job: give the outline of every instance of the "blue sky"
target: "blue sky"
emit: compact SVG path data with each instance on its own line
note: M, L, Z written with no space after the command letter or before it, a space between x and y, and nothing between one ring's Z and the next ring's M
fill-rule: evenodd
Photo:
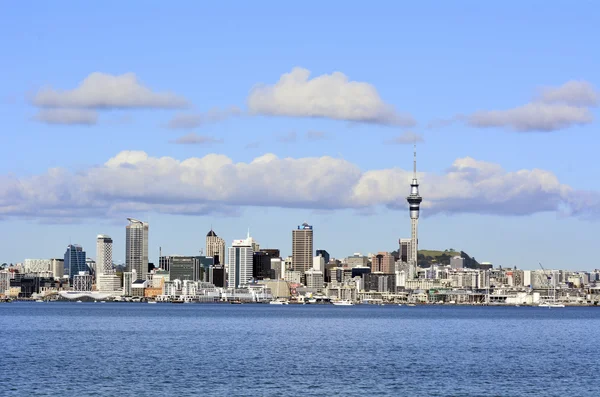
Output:
M0 45L3 51L0 115L2 119L0 178L0 262L19 262L26 258L61 257L68 242L80 243L95 258L95 236L101 232L115 239L114 260L123 262L126 216L149 220L151 259L157 260L159 245L166 254L197 254L211 225L227 242L244 236L248 227L261 246L281 248L283 255L291 254L291 230L306 220L315 227L315 248L327 249L334 257L396 249L398 239L411 234L406 203L413 145L390 143L395 139L417 134L421 186L424 199L420 229L420 247L430 249L461 248L481 261L533 269L539 261L554 268L589 269L598 267L586 253L595 245L600 205L596 158L600 55L595 52L598 6L592 2L419 2L272 2L105 2L96 4L70 1L3 3ZM301 75L297 67L311 72L298 90L276 86L284 74ZM181 128L169 128L169 122L181 114L204 120ZM101 73L97 85L71 96L92 73ZM199 144L174 144L175 140L190 134ZM127 83L143 89L132 96ZM347 81L332 78L334 71L344 74ZM210 170L218 170L216 181L209 178ZM129 72L134 80L117 79ZM211 155L202 162L186 161ZM407 126L406 114L416 123Z

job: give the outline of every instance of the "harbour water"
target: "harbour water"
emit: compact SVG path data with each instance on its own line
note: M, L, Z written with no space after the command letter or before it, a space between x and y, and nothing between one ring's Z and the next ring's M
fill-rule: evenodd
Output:
M168 395L277 396L361 396L365 395L474 396L593 396L600 390L599 372L600 352L600 307L551 309L534 307L419 307L393 306L243 305L197 304L192 305L117 303L16 303L0 304L0 360L2 371L0 390L3 396L31 395L42 396L164 396Z

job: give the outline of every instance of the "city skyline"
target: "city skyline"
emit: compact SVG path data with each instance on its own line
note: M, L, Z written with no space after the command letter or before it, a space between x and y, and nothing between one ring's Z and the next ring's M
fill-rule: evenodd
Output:
M27 258L62 258L68 244L80 244L92 258L98 233L113 237L113 261L123 264L126 256L124 218L131 217L150 223L148 260L157 264L159 246L165 254L196 255L203 245L211 224L228 246L249 228L263 248L279 248L285 256L293 254L288 231L304 219L316 228L314 249L325 249L336 258L398 249L398 240L411 237L406 198L413 175L410 162L413 142L418 144L420 193L419 248L441 250L453 248L495 265L534 270L540 261L550 268L591 269L597 267L580 248L595 244L600 208L600 187L595 160L600 55L593 53L594 19L600 4L570 6L566 2L482 4L473 1L436 5L435 12L424 4L308 2L302 10L262 3L229 5L184 3L144 6L108 2L104 4L12 5L1 28L0 42L10 60L2 66L7 78L0 92L0 110L6 131L0 138L4 161L0 163L0 262L18 263ZM178 15L177 23L163 20L162 15ZM129 23L142 18L147 25Z

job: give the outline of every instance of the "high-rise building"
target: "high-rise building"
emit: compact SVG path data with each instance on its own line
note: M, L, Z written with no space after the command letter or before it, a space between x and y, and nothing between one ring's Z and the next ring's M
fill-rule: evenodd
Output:
M385 252L380 252L375 256L373 257L371 267L371 272L380 272L386 274L393 274L395 271L395 261L394 257L391 253Z
M186 280L199 281L200 275L200 269L201 265L198 257L188 256L170 256L169 275L169 280Z
M217 236L217 235L211 228L206 237L206 256L215 258L215 264L225 263L225 240Z
M92 287L93 277L87 272L80 272L73 276L73 291L91 291Z
M149 227L148 223L137 220L136 219L128 218L129 223L126 227L126 268L127 272L136 271L136 276L138 279L145 280L148 272L148 237Z
M48 273L52 271L52 263L50 259L25 259L23 264L24 272L27 273Z
M266 253L272 258L280 258L281 254L279 249L267 248L263 248L259 251L262 252Z
M400 239L399 242L399 260L404 263L410 263L414 262L412 256L413 252L411 248L412 240L410 239Z
M330 254L325 250L317 250L316 252L316 256L321 256L324 258L325 264L329 263L330 259Z
M54 258L56 259L51 259L53 276L55 279L59 279L63 277L64 275L64 270L65 268L64 263L64 259L58 259Z
M413 173L413 178L411 184L411 188L410 195L406 198L409 205L411 224L411 253L410 257L413 265L416 265L418 261L418 223L420 208L420 203L422 202L422 198L419 193L419 185L417 179L416 144L414 148Z
M294 271L298 271L303 274L312 267L313 261L313 227L309 225L305 222L292 231L292 267Z
M227 265L228 288L239 288L244 285L245 285L252 279L253 265L253 246L255 243L254 239L248 234L246 239L234 240L232 246L228 248Z
M258 252L253 252L253 271L252 275L254 279L259 280L270 279L275 278L274 272L272 272L271 263L271 255L267 252L263 252L262 250Z
M80 245L72 244L68 246L66 251L64 255L64 265L65 273L68 274L70 279L73 279L74 276L79 274L79 272L84 272L89 270L86 264L86 253Z
M97 236L96 255L96 279L102 275L109 275L113 274L112 257L112 250L113 242L110 236L100 234Z

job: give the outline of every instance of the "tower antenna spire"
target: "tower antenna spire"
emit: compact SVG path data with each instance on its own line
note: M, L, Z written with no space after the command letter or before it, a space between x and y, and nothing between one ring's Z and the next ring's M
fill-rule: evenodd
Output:
M413 167L413 171L414 179L416 179L417 167L416 150L416 143L414 143L414 154Z

